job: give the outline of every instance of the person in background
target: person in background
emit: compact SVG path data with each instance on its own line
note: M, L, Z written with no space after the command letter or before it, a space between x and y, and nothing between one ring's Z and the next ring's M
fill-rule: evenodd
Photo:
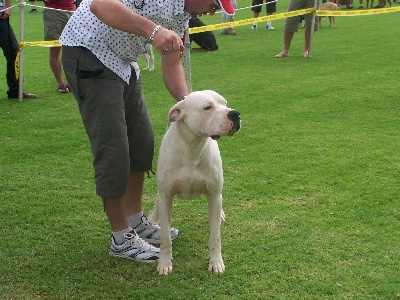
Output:
M30 0L30 1L33 6L31 10L30 9L29 13L37 13L37 10L35 6L36 6L37 2L36 0Z
M289 51L291 43L294 33L298 31L299 26L299 22L300 16L290 17L285 19L284 38L284 46L283 51L275 56L277 58L283 58L289 56ZM305 31L304 38L305 36L304 49L303 55L306 59L311 57L310 50L310 46L311 30L317 30L317 21L313 29L312 28L313 13L309 13L304 15L305 25ZM314 8L315 0L290 0L289 4L288 11L292 11L309 8Z
M146 52L146 44L151 44L155 50L160 52L163 77L166 88L175 100L182 100L190 92L181 60L184 49L182 38L188 26L189 19L207 14L214 15L216 10L223 8L226 13L234 15L234 9L230 0L149 0L145 1L129 0L84 0L68 23L59 39L62 45L62 63L72 92L77 100L82 119L91 145L94 161L96 192L102 199L112 232L110 251L110 255L145 262L156 262L159 258L159 248L151 245L160 243L160 226L152 222L144 215L142 205L142 195L145 173L151 170L154 151L154 136L150 116L144 98L140 73L137 61L138 56ZM179 233L177 229L171 228L171 240L177 239Z
M234 16L233 15L229 15L224 12L222 12L222 16L221 23L233 22L234 18ZM233 27L227 27L229 28L224 28L220 30L220 34L236 35L237 34ZM233 6L235 10L237 6L236 1L237 0L231 0Z
M253 11L253 17L255 18L259 17L259 15L262 9L263 0L253 0L252 2L252 6L254 6L250 9ZM272 15L275 11L276 13L276 0L265 0L266 4L266 15ZM271 20L268 20L266 26L265 30L272 30L275 28L272 25ZM252 30L257 29L258 25L257 23L253 23L251 27Z
M0 46L6 59L6 77L8 88L7 94L9 99L19 99L19 81L16 77L15 68L15 62L19 49L19 45L16 38L12 28L9 22L9 18L11 14L11 10L6 8L11 7L11 0L0 0ZM37 98L36 94L23 93L23 98Z
M65 26L75 10L75 0L47 0L45 3L46 10L45 8L43 12L44 32L44 40L48 41L53 40L58 40ZM57 93L70 93L69 87L63 78L63 72L61 60L60 55L61 47L49 47L49 60L50 66L56 80L57 84Z

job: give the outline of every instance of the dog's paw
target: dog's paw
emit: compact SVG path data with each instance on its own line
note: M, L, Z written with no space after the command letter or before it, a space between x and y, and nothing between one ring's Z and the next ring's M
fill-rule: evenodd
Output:
M222 261L214 262L210 261L208 270L213 273L223 273L225 271L225 267L223 261L221 260Z
M165 276L171 273L172 271L172 264L171 262L167 263L163 263L159 262L157 269L157 273L160 275L164 275Z

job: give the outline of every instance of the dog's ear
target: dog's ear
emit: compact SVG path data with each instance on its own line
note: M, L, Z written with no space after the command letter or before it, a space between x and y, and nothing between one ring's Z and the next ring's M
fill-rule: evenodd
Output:
M184 108L185 106L184 101L186 100L182 100L173 106L170 110L168 116L168 126L169 128L169 124L172 122L178 121L182 119L184 115Z

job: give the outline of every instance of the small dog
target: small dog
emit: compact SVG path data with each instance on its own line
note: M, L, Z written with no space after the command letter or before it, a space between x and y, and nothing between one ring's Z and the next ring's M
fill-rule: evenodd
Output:
M172 216L172 202L175 195L183 199L195 199L202 194L206 195L208 202L208 217L210 229L209 244L209 272L222 273L225 269L221 253L220 225L225 216L222 207L222 198L223 176L222 162L217 141L222 136L231 136L241 128L240 113L226 106L226 100L220 95L214 91L206 90L191 93L183 100L174 105L168 113L169 127L161 143L158 160L156 177L158 192L154 209L149 218L161 225L161 237L160 256L157 271L160 275L167 275L172 272L172 244L170 232Z
M151 44L147 43L146 45L146 49L147 51L144 55L144 56L146 60L146 66L144 69L144 70L153 71L154 69L154 59L153 48Z
M197 33L189 34L190 43L193 41L203 49L209 51L213 51L218 49L218 44L217 46L215 35L210 31L204 31L206 32L201 32ZM199 27L203 26L207 26L198 18L191 18L189 21L189 28Z
M339 10L339 9L338 5L332 2L327 2L319 5L319 10L326 10L335 11ZM329 26L332 27L336 27L336 17L334 16L328 16L329 20ZM318 26L321 27L322 25L321 19L323 18L322 16L318 16Z

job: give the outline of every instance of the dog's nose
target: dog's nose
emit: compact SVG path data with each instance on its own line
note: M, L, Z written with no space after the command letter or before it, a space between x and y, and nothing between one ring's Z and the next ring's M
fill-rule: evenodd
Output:
M235 110L230 110L232 111L229 111L227 115L230 120L233 121L239 121L240 119L240 114L239 112Z
M241 125L240 114L239 112L235 110L230 110L227 115L228 119L232 121L233 125L233 126L236 131L240 129Z

